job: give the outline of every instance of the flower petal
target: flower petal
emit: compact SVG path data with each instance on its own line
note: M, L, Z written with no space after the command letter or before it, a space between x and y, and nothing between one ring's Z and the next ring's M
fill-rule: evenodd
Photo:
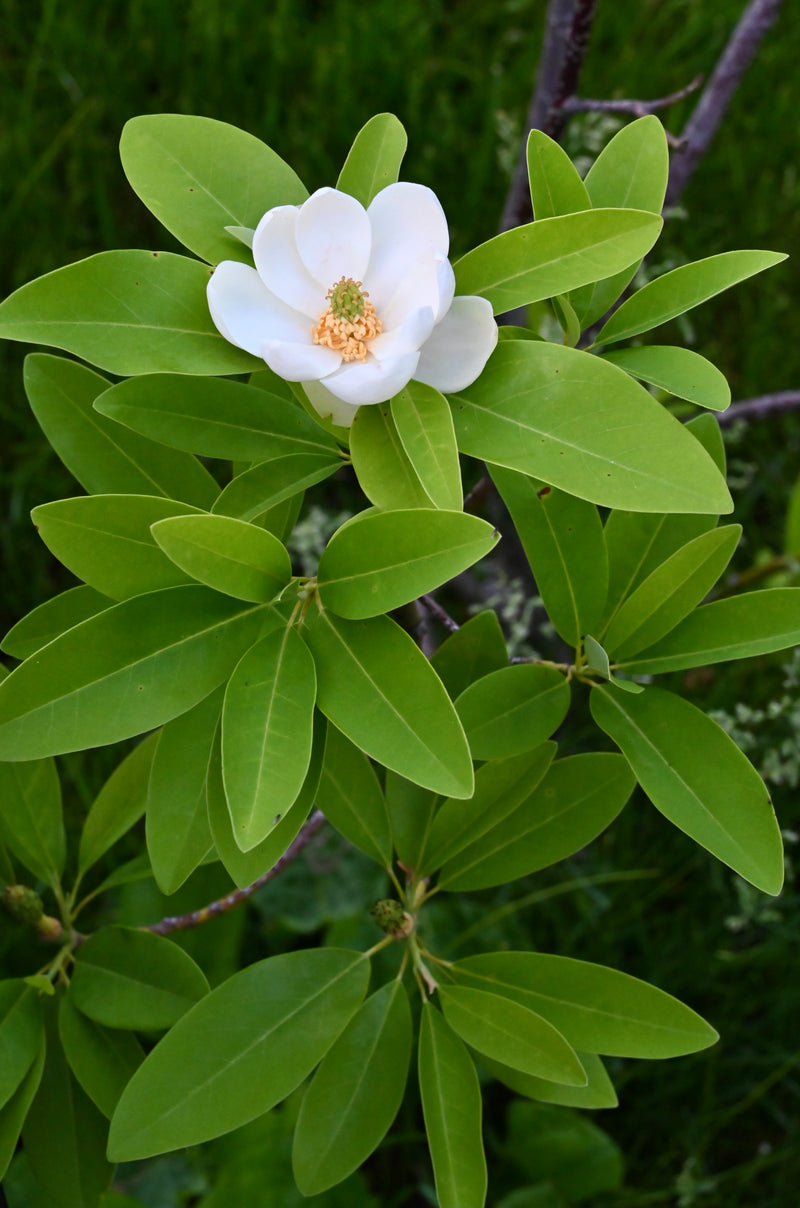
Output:
M368 264L371 248L371 226L364 207L354 198L347 194L331 188L319 189L301 205L298 212L296 229L296 244L300 258L313 279L321 285L324 293L343 276L362 282Z
M380 316L400 287L410 264L447 255L449 246L449 234L443 210L434 193L424 186L401 181L377 193L367 211L372 229L372 253L363 281Z
M491 304L485 299L474 296L461 296L454 299L445 317L438 323L422 349L414 378L446 393L460 390L471 384L481 373L498 340L497 326L493 318Z
M342 400L327 390L321 382L315 381L307 381L302 383L305 392L311 404L322 418L330 418L333 424L346 428L350 427L359 407Z
M288 381L316 380L332 373L338 368L342 361L341 355L326 347L312 344L289 342L278 340L265 340L259 353L272 371Z
M223 261L217 267L207 285L207 297L212 320L226 340L256 356L261 356L264 340L269 338L291 342L311 341L309 326L302 315L290 308L269 292L254 269L240 262Z
M253 238L253 252L256 268L261 279L270 292L315 323L328 305L326 298L327 286L321 288L308 271L298 253L295 236L298 217L298 206L280 206L268 211L260 221Z
M383 360L380 364L370 356L365 363L346 363L324 380L325 388L342 400L356 406L385 402L402 389L414 375L419 356L417 351L409 351Z
M371 341L369 351L379 364L384 364L388 360L406 352L418 352L429 337L434 327L435 318L432 308L424 305L409 313L402 324L389 331L385 331Z
M408 315L422 307L429 308L435 320L439 313L440 297L440 286L437 260L430 256L423 256L414 261L406 261L402 277L395 284L394 292L377 311L382 323L384 331L390 331L404 323Z

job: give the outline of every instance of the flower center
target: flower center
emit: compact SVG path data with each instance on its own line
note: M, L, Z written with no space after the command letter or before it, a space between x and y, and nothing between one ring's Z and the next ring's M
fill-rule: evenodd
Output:
M382 325L373 305L368 299L368 292L361 289L361 282L343 277L329 289L326 296L330 304L320 317L316 326L311 329L314 345L323 345L340 354L344 362L365 361L369 342L382 331Z

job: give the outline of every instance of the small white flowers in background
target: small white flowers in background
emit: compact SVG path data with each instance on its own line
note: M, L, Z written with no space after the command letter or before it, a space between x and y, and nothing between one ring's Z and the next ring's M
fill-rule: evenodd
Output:
M443 209L431 189L412 183L396 183L378 193L367 209L351 196L331 188L320 189L300 206L278 206L265 213L253 236L254 269L240 262L224 261L215 270L208 284L208 302L213 321L226 340L263 359L275 373L287 380L301 382L315 410L342 426L349 426L358 406L385 402L415 379L447 392L463 389L479 376L498 339L490 302L477 296L454 297L454 274L448 259L449 235Z

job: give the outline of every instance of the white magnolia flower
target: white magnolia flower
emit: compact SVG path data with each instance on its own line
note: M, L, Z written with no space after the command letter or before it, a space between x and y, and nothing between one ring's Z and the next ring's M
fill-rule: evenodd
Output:
M366 209L350 195L327 187L319 190L300 206L278 206L265 213L252 237L255 269L233 260L220 263L208 283L208 302L214 323L225 339L257 356L286 381L301 381L315 409L341 426L349 426L358 406L387 401L413 378L447 392L462 389L478 378L498 339L490 302L475 296L454 297L454 274L448 259L449 233L442 207L431 189L412 183L396 183L382 190Z

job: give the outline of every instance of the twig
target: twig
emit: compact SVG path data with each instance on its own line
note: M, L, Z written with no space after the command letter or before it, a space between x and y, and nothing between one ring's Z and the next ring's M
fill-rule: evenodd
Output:
M740 418L762 417L774 412L789 411L800 408L800 390L787 390L755 397L734 403L725 411L717 414L717 420L721 426L729 424Z
M573 95L587 50L597 0L549 0L542 48L537 74L537 81L526 119L526 135L523 139L520 156L500 221L500 231L506 231L532 220L532 212L527 169L527 131L538 129L557 139L569 115L563 108L567 98Z
M434 598L429 594L425 594L419 598L419 603L438 619L443 626L451 633L455 633L459 630L460 626Z
M286 851L275 864L251 884L212 902L198 910L179 916L169 916L143 929L163 936L175 931L193 928L227 912L250 897L275 877L296 858L322 826L325 821L324 813L315 809Z
M700 73L688 85L663 97L651 100L623 99L593 99L574 96L566 98L561 108L562 112L568 115L579 112L591 111L628 113L638 117L646 116L687 97L701 86L704 78Z
M782 0L750 0L715 67L681 136L681 147L672 158L665 206L670 207L676 204L698 164L706 153L740 83L747 69L755 56L764 37L776 20L782 5Z
M463 510L472 514L477 513L485 501L487 496L493 489L494 485L488 473L484 473L483 475L465 497L463 503Z

